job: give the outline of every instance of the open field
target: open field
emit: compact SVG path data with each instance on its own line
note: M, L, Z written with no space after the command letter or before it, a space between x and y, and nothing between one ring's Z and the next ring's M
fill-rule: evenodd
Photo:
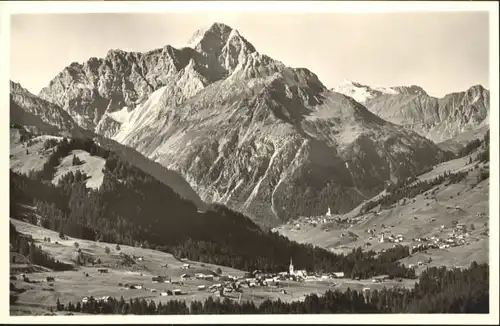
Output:
M176 299L180 299L189 302L196 300L204 300L211 296L217 296L207 290L210 285L224 283L216 278L212 281L192 278L182 280L181 275L186 273L192 276L196 273L210 273L220 267L223 275L244 276L245 272L221 266L190 261L180 261L170 254L148 249L121 246L120 251L116 251L116 244L96 242L72 238L61 240L55 232L14 219L10 219L20 233L31 234L36 243L58 260L70 263L76 250L73 243L77 242L84 253L102 261L100 265L79 267L72 271L56 272L26 264L11 264L11 275L17 276L17 280L11 280L15 287L26 290L19 294L18 304L11 306L11 314L43 314L54 308L58 298L63 303L71 302L76 303L86 296L103 297L101 296L123 297L127 300L131 298L153 299L156 303ZM329 289L337 288L343 290L348 288L361 290L365 287L376 288L400 286L413 287L414 280L390 281L374 284L369 280L332 279L323 281L282 281L279 287L258 286L253 288L243 288L241 295L237 292L228 293L223 296L236 300L251 300L258 304L267 299L287 301L299 300L306 295L312 293L322 294ZM130 266L120 266L120 252L143 258ZM166 275L173 283L153 283L152 276ZM179 289L184 294L175 296L161 296L161 291ZM143 285L143 289L127 289L118 283ZM24 282L19 274L28 271L29 266L33 272L25 274L33 283ZM55 280L51 286L46 280L47 276L55 277ZM108 268L108 273L99 273L97 268ZM185 263L189 263L191 267L187 270L181 268ZM43 242L44 237L51 237L51 243ZM206 289L199 291L198 285L205 285ZM111 250L108 255L105 251L106 245Z
M44 135L36 137L27 142L20 142L20 132L15 129L11 129L10 134L10 168L14 171L20 173L27 174L31 171L41 171L53 150L53 148L45 149L44 144L47 139L62 139L62 137L57 137ZM89 179L85 180L88 188L97 188L102 184L104 176L102 170L105 164L105 159L98 156L92 156L87 152L83 150L75 150L62 159L58 167L57 165L52 183L57 184L62 176L70 172L74 172L79 171L88 175ZM82 164L75 166L72 165L72 160L74 155L82 161Z
M11 129L10 134L10 168L16 172L26 174L32 171L38 171L42 170L44 164L52 152L52 149L44 149L44 142L48 139L54 138L58 139L62 137L57 137L44 135L33 138L29 143L20 141L20 137L21 135L19 131L15 129Z
M62 159L60 164L57 168L57 170L52 181L56 186L62 176L70 172L74 172L79 171L88 175L90 177L86 181L86 186L89 188L98 188L102 183L104 178L104 174L102 171L105 165L105 159L98 156L92 156L87 152L83 150L73 150L70 154ZM73 154L77 157L83 162L81 165L73 166L72 164Z

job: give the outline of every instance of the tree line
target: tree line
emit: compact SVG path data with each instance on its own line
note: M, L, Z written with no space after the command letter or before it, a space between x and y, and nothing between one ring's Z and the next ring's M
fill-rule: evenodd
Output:
M362 207L361 212L365 213L381 204L381 208L386 208L397 203L402 199L407 198L412 198L427 191L444 182L447 181L451 184L460 182L467 177L469 171L461 171L454 173L446 172L433 179L424 181L418 181L410 185L406 182L394 187L388 189L389 193L376 200L369 201Z
M51 255L43 251L41 245L37 246L32 238L28 236L21 234L16 230L14 225L10 222L10 236L11 252L15 252L19 254L28 258L31 263L52 269L58 271L63 271L72 270L73 266L59 261L54 259ZM16 264L15 257L17 256L13 256L11 262Z

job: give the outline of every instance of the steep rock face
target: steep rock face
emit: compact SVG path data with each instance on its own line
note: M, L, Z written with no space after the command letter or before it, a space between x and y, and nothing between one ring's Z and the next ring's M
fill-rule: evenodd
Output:
M415 134L381 120L351 99L342 95L328 92L318 84L316 89L305 85L316 83L310 80L295 84L293 75L289 80L280 73L259 80L251 79L245 85L226 80L211 85L179 107L170 106L162 88L152 95L164 96L156 104L146 110L157 112L157 116L141 123L131 119L115 137L121 142L135 148L160 163L183 174L204 200L221 202L245 212L262 224L275 225L294 216L324 213L329 207L338 211L347 211L362 199L379 191L385 180L405 178L437 160L441 153L432 143Z
M466 91L449 94L441 98L430 97L420 86L400 86L383 89L366 86L353 82L341 84L333 90L355 98L359 102L363 104L371 111L384 119L410 129L438 143L451 139L465 132L474 131L489 124L488 120L489 114L489 91L478 85L473 86Z
M53 133L59 130L72 131L80 128L67 113L59 107L32 94L27 90L23 88L20 84L10 81L10 117L11 123L15 123L19 125L35 128L40 131Z
M128 52L117 50L110 50L104 59L92 58L82 64L74 62L60 73L40 92L39 96L60 106L70 114L80 126L93 131L105 114L113 113L120 110L125 106L132 108L146 100L153 91L165 85L177 85L173 91L178 103L191 96L208 84L226 77L256 49L235 31L223 24L214 24L208 29L198 31L193 37L191 47L179 49L168 46L144 53Z
M216 24L195 33L188 47L178 50L168 47L181 62L166 69L148 68L143 70L149 86L141 88L142 82L131 73L121 73L125 68L111 70L107 75L98 73L86 78L90 80L119 80L114 86L95 91L76 92L75 81L67 76L56 77L48 88L43 91L46 97L62 102L70 113L75 109L67 100L70 96L72 103L93 103L100 97L110 101L95 126L96 132L133 148L162 165L181 173L204 200L222 202L251 216L262 225L274 226L299 215L323 214L330 206L333 211L345 211L381 190L385 181L405 178L436 162L444 154L437 146L417 134L385 121L349 97L327 90L315 74L306 69L293 69L256 51L254 47L236 31L222 24ZM130 67L140 58L148 61L144 67L156 67L151 55L156 50L143 54L122 54L120 63L111 63L115 67ZM67 85L68 91L53 87L61 84ZM102 65L110 65L107 56ZM83 99L81 94L95 94ZM160 55L158 61L167 61Z

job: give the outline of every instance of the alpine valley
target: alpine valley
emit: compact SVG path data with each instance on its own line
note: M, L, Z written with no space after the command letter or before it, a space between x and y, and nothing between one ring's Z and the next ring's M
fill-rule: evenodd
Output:
M67 310L80 313L191 313L428 312L486 312L488 305L489 91L478 85L436 99L419 86L372 87L348 80L334 88L326 87L315 73L305 68L293 68L258 51L242 34L225 24L215 23L196 32L183 48L167 46L142 53L110 49L104 58L90 58L84 63L73 62L59 73L36 96L15 81L10 82L10 182L11 314L33 314ZM332 287L339 290L320 297L306 297ZM227 300L213 302L214 291ZM185 294L177 303L168 296ZM156 296L162 305L144 300ZM91 304L94 295L104 299ZM365 297L370 290L380 294ZM465 268L447 270L439 266ZM242 298L252 303L240 304Z

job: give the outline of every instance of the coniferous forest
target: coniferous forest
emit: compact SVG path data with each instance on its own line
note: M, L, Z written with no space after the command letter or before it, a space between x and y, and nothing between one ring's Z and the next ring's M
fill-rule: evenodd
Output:
M46 148L53 146L53 151L42 171L25 175L10 171L11 201L11 216L20 216L18 202L36 206L39 214L45 218L41 221L42 226L70 236L84 239L131 245L138 245L172 253L179 257L246 270L260 270L274 272L286 270L291 256L298 268L319 272L343 272L351 277L364 278L384 274L394 277L415 278L415 272L394 260L384 258L388 253L377 255L374 251L364 252L359 248L346 255L339 255L312 245L299 244L270 231L264 231L244 215L221 205L212 205L205 213L199 213L195 205L176 194L173 190L137 168L124 161L112 152L103 149L88 139L64 139L58 144L47 140ZM86 176L79 172L71 172L62 177L56 186L51 183L54 172L61 159L77 148L106 159L103 183L98 190L88 189L85 184ZM409 254L407 250L402 250L400 260Z

